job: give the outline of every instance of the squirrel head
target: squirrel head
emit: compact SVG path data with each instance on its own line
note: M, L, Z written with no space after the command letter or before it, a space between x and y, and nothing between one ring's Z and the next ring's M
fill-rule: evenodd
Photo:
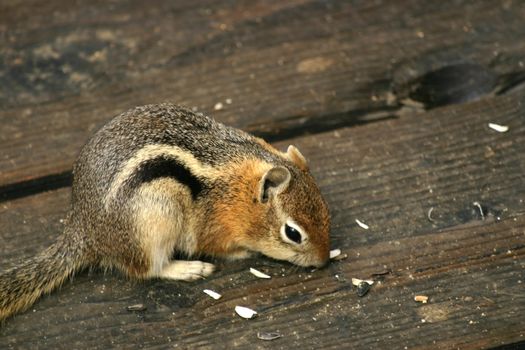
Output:
M251 212L256 213L254 220L244 235L244 246L270 257L281 260L285 260L300 266L314 266L319 267L325 265L329 258L329 241L330 219L327 205L322 196L319 189L310 173L305 159L293 145L283 155L286 160L283 165L267 164L256 173L257 181L247 181L253 185L252 193L255 197L251 202L252 208Z

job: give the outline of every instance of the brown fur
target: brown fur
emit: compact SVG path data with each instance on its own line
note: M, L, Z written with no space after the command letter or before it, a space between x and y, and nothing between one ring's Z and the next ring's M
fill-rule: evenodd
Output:
M70 234L67 231L57 242L36 256L32 257L15 267L2 273L0 281L0 321L3 320L13 314L23 311L33 304L41 295L50 292L59 286L76 271L84 267L89 265L89 257L84 246L76 239L77 233Z
M52 291L80 269L90 266L115 267L134 278L165 278L189 280L206 276L213 271L213 265L198 261L172 261L173 250L192 255L208 255L235 258L244 258L255 252L304 266L321 266L328 261L330 220L327 207L308 169L306 160L293 145L284 153L277 150L263 140L215 122L209 118L170 104L139 106L116 117L94 135L82 150L75 165L71 208L63 235L48 249L0 275L0 321L27 308L43 294ZM283 238L284 226L291 220L303 230L304 240L297 245Z
M308 171L308 165L306 160L304 157L295 146L291 145L290 145L287 150L286 156L289 159L300 169L304 171Z
M253 221L262 216L263 209L256 203L258 183L263 174L270 166L256 159L245 159L224 166L224 172L225 181L230 185L225 190L212 205L211 220L213 226L201 231L202 235L198 238L198 251L205 253L220 256L226 256L234 252L238 254L246 249L246 238L248 234L255 234Z
M285 155L284 153L278 150L263 139L258 137L253 137L254 141L261 145L264 149L273 154L279 157L284 157Z

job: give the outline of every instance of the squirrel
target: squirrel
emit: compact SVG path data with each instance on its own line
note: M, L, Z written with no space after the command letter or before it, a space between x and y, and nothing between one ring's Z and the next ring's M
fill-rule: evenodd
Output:
M0 275L0 321L28 308L42 295L57 288L77 271L90 267L117 268L129 277L141 279L158 278L188 281L208 276L214 271L214 265L200 261L172 260L173 252L189 255L242 259L256 253L302 266L322 267L329 261L329 241L330 219L327 205L309 170L306 160L296 147L289 146L286 153L279 151L263 140L238 129L226 126L204 115L176 105L164 103L137 107L115 117L94 134L81 151L73 169L71 208L65 220L64 231L50 247Z

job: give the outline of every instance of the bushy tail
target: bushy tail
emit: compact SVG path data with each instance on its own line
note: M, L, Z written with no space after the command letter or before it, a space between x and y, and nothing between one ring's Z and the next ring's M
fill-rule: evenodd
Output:
M42 294L51 292L58 287L69 277L75 272L86 265L86 260L83 246L77 241L61 236L57 242L36 256L29 258L16 266L0 274L0 321L5 319L14 314L25 310L33 304Z

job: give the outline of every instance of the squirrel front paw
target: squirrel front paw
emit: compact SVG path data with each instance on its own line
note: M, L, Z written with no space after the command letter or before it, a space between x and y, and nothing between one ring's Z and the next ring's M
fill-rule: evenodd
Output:
M215 266L212 264L200 261L193 261L177 260L169 263L160 273L159 277L167 279L191 281L209 276L214 270Z

